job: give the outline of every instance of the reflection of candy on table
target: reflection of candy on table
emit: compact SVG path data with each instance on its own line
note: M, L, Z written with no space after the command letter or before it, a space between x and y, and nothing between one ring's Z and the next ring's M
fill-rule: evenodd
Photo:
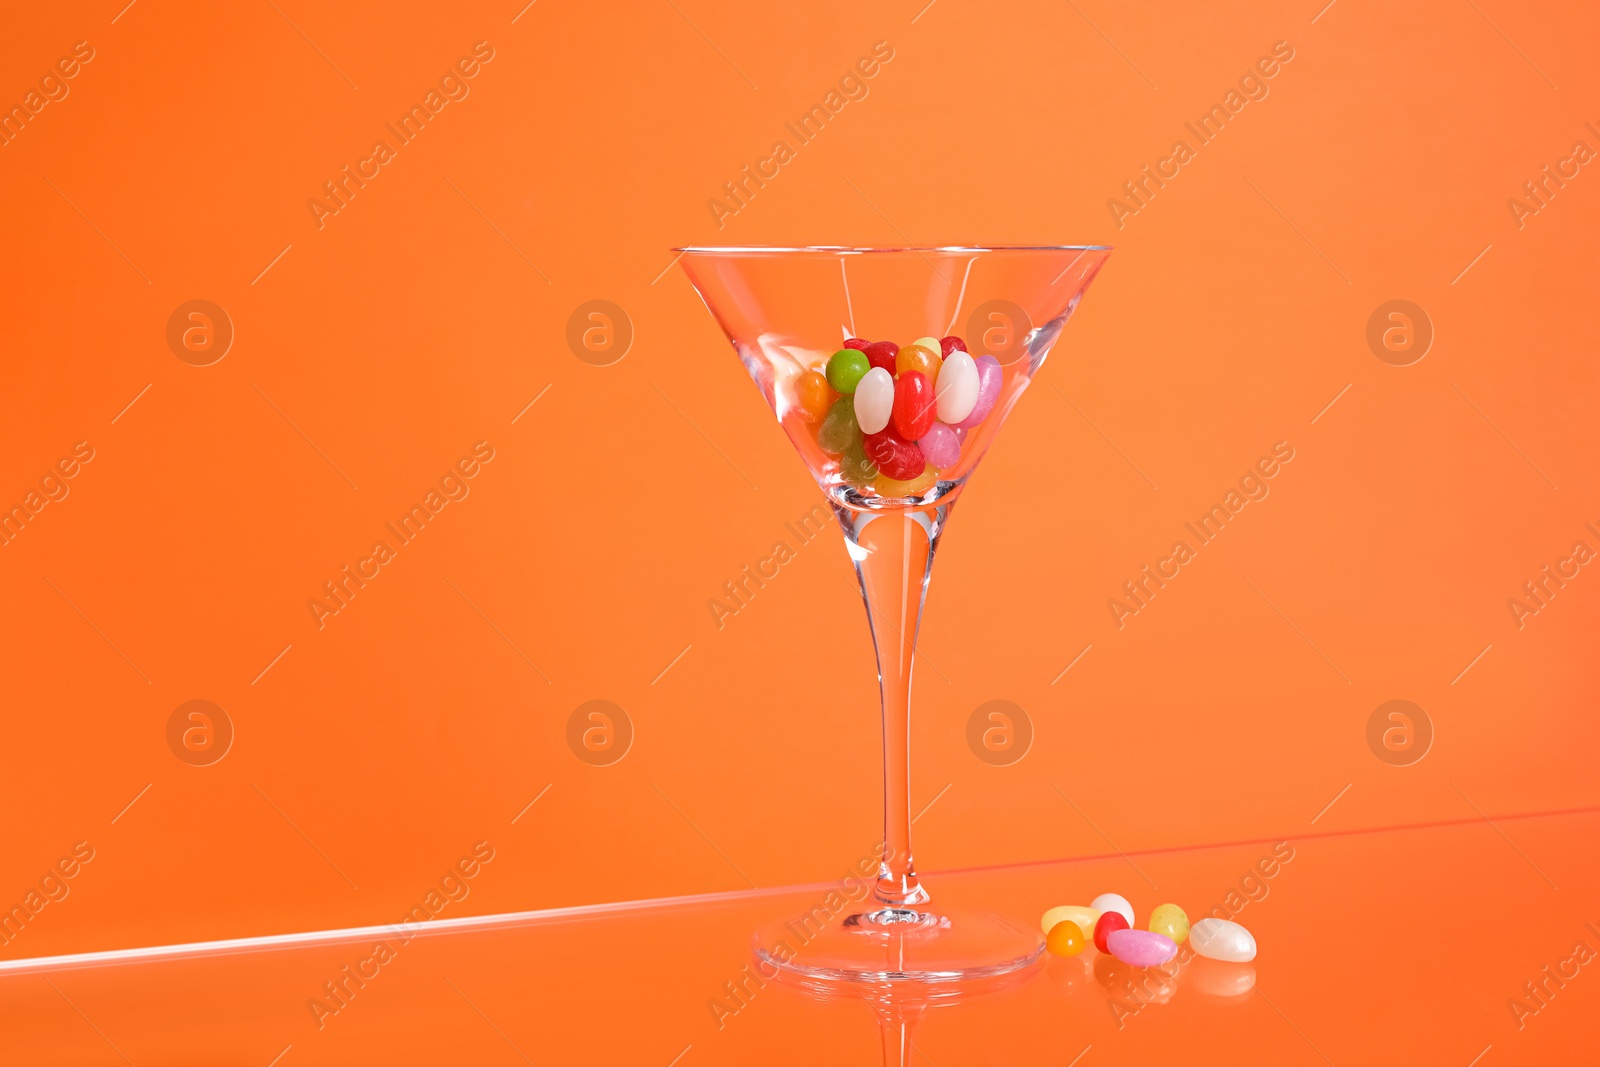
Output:
M870 486L882 497L907 497L925 492L960 459L966 431L980 425L995 407L1004 380L998 360L988 354L974 360L961 337L923 337L903 347L889 341L847 340L822 368L805 371L795 382L795 405L806 423L815 426L819 448L839 459L841 477L861 489Z

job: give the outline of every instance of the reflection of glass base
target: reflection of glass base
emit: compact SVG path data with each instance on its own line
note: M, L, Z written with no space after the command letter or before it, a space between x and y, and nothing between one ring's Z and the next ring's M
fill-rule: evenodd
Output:
M1037 961L1045 949L1040 931L985 911L962 908L884 908L854 912L819 923L811 914L772 923L757 931L752 946L764 972L775 970L796 977L818 981L885 982L940 982L986 978L1017 971Z

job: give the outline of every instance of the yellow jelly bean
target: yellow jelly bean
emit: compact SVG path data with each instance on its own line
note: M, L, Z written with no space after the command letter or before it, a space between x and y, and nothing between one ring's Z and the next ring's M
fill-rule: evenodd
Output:
M924 337L914 340L912 344L925 348L936 355L942 355L942 346L939 338L929 337Z
M886 497L906 497L919 495L932 488L937 481L937 470L930 465L925 467L924 472L915 478L903 481L893 479L880 472L875 478L874 485L879 495Z
M1101 913L1097 909L1081 906L1060 906L1049 909L1044 913L1041 924L1042 931L1047 935L1059 923L1066 920L1074 921L1081 929L1086 937L1091 937Z
M936 389L937 379L942 363L937 346L930 350L918 343L901 348L896 355L895 371L897 377L908 371L918 371L927 377L930 388Z
M1171 939L1175 944L1181 944L1189 937L1190 923L1185 911L1177 905L1168 903L1157 906L1151 913L1148 924L1149 931L1163 935Z
M1064 919L1053 927L1047 935L1046 948L1051 954L1059 956L1077 956L1086 948L1087 939L1077 922L1069 919Z

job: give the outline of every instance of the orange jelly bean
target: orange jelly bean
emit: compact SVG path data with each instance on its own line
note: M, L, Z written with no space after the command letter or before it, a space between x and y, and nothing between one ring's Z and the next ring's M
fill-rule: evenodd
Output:
M1047 935L1046 948L1052 955L1065 956L1077 956L1086 948L1087 940L1081 927L1076 922L1066 919L1054 925Z
M938 374L942 364L942 359L938 354L918 345L912 344L900 349L896 356L895 371L897 377L908 371L918 371L927 377L930 387L936 387Z
M810 424L820 423L825 417L836 398L836 394L823 375L816 371L808 371L800 376L795 387L798 407L804 420Z

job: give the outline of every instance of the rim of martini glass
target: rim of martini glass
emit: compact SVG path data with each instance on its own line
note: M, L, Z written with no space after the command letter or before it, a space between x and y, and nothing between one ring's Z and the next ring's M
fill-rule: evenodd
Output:
M714 253L719 254L818 253L880 254L885 253L965 253L1043 251L1113 251L1115 246L1088 244L1071 244L1067 245L951 245L929 246L855 246L833 245L789 246L675 246L670 251L682 254Z

